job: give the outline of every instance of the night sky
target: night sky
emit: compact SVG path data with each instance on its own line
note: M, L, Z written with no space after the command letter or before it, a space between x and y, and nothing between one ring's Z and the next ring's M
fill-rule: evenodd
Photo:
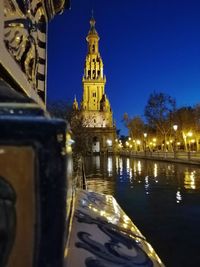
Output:
M144 114L144 108L150 95L153 91L166 93L175 98L179 107L193 105L200 103L200 1L188 0L110 0L72 0L71 9L60 16L55 17L49 24L48 47L48 100L61 100L72 102L75 94L80 103L82 96L82 78L87 48L86 36L89 30L89 21L91 17L91 12L93 8L96 22L96 29L100 37L99 48L104 64L104 73L107 78L105 90L111 104L118 129L121 129L121 134L127 133L121 121L124 113L127 112L131 117Z

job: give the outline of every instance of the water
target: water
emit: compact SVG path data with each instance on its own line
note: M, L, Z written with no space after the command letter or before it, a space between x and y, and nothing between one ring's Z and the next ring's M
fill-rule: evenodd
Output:
M160 257L167 267L200 267L200 167L192 165L178 164L163 162L159 162L147 160L131 159L124 157L101 157L97 156L86 159L86 173L89 190L107 194L112 194L117 200L120 205L141 231L152 245Z

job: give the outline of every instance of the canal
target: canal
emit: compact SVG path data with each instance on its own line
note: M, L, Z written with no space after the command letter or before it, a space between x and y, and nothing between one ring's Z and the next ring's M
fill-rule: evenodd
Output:
M200 167L192 165L170 163L158 161L144 160L115 156L117 157L105 157L95 156L86 158L85 163L88 189L97 192L113 195L123 209L149 241L167 267L195 267L200 266L200 254L199 250L200 246Z

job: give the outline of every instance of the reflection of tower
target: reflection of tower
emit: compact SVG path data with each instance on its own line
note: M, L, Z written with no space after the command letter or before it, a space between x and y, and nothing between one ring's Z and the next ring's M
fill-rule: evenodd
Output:
M107 170L109 178L111 175L112 177L113 167L113 163L112 158L110 155L107 160Z
M86 38L88 45L88 51L86 57L84 69L84 74L82 79L83 89L83 96L82 101L80 107L80 113L83 119L84 125L87 129L88 133L88 138L87 143L91 144L90 150L93 152L101 152L112 151L116 134L115 126L113 124L113 119L112 112L109 101L105 93L106 78L103 72L103 62L99 50L99 36L95 28L95 21L93 16L90 21L90 29ZM77 103L75 99L74 106L77 110Z
M100 171L100 156L97 155L93 157L92 160L92 164L94 167L96 171Z

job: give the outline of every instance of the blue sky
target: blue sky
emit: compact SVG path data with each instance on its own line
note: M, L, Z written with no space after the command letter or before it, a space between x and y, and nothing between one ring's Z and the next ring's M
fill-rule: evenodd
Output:
M127 133L121 121L124 113L127 112L130 116L143 115L149 95L154 91L167 93L176 99L178 107L183 106L194 105L200 102L200 1L168 0L125 0L121 1L111 0L72 0L71 9L60 16L55 17L49 24L48 49L48 100L57 100L72 101L75 95L80 102L82 95L82 77L87 48L86 38L89 28L89 21L91 17L91 10L93 9L96 22L96 28L100 38L100 51L104 64L104 72L107 78L106 93L110 100L117 126L123 134Z

